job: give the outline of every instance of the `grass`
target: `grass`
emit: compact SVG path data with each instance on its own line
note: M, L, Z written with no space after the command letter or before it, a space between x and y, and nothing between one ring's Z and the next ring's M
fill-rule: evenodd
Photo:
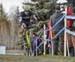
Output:
M75 58L73 57L69 57L57 56L48 56L50 55L42 56L33 57L31 56L32 57L24 56L16 56L4 55L0 55L0 60L4 62L75 62Z

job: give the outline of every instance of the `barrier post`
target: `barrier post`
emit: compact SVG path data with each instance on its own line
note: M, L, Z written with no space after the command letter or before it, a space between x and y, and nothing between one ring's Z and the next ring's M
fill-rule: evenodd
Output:
M67 47L66 49L67 44L66 40L67 42L66 37L67 39L66 35L67 37L66 32L66 28L67 26L66 21L67 21L65 17L64 19L64 28L65 26L64 35L64 55L66 58ZM67 6L65 6L65 13L67 16Z
M43 53L45 56L46 52L46 30L45 32L46 27L44 23L44 53Z

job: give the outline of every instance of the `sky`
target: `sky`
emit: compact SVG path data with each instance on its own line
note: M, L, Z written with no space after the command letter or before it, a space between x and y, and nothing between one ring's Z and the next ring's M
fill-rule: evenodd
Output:
M3 5L3 7L6 13L8 13L10 8L13 6L19 6L19 10L22 11L23 9L22 8L22 4L24 1L27 2L32 0L0 0L0 3L4 4ZM62 2L66 0L58 0Z
M22 3L23 2L25 1L23 0L0 0L0 3L4 4L3 5L3 9L4 7L5 12L9 12L9 9L13 6L19 6L21 11ZM26 1L28 0L24 0Z

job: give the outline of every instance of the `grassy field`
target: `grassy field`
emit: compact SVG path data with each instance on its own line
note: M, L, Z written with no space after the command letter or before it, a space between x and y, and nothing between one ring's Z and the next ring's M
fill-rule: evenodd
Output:
M48 56L50 55L42 56L33 57L31 56L32 57L24 56L14 56L4 55L0 55L0 62L75 62L75 58L73 57L69 57L57 56Z

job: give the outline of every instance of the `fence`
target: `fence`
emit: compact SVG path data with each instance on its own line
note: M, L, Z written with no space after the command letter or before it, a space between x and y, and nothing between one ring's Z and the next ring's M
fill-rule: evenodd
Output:
M73 32L69 30L66 28L67 24L66 23L67 19L71 19L75 19L75 16L67 16L67 8L65 8L65 12L62 17L58 20L58 22L54 24L52 28L54 29L59 23L63 21L64 18L64 27L51 39L44 39L43 42L42 41L38 47L37 45L37 49L39 49L39 46L40 48L42 44L45 44L43 43L48 41L48 40L52 42L53 44L53 39L55 39L57 37L64 31L64 56L66 56L67 54L66 53L68 49L68 55L69 57L69 50L67 42L67 37L66 33L70 34L74 36L75 36L75 32ZM52 44L52 57L54 55L53 46ZM43 29L45 30L40 32L43 33L44 31L48 31L52 29L46 29L48 30ZM45 51L44 49L44 53L45 55ZM73 21L74 21L75 20L73 20ZM44 48L45 50L45 47ZM66 47L67 47L67 48L66 49Z

